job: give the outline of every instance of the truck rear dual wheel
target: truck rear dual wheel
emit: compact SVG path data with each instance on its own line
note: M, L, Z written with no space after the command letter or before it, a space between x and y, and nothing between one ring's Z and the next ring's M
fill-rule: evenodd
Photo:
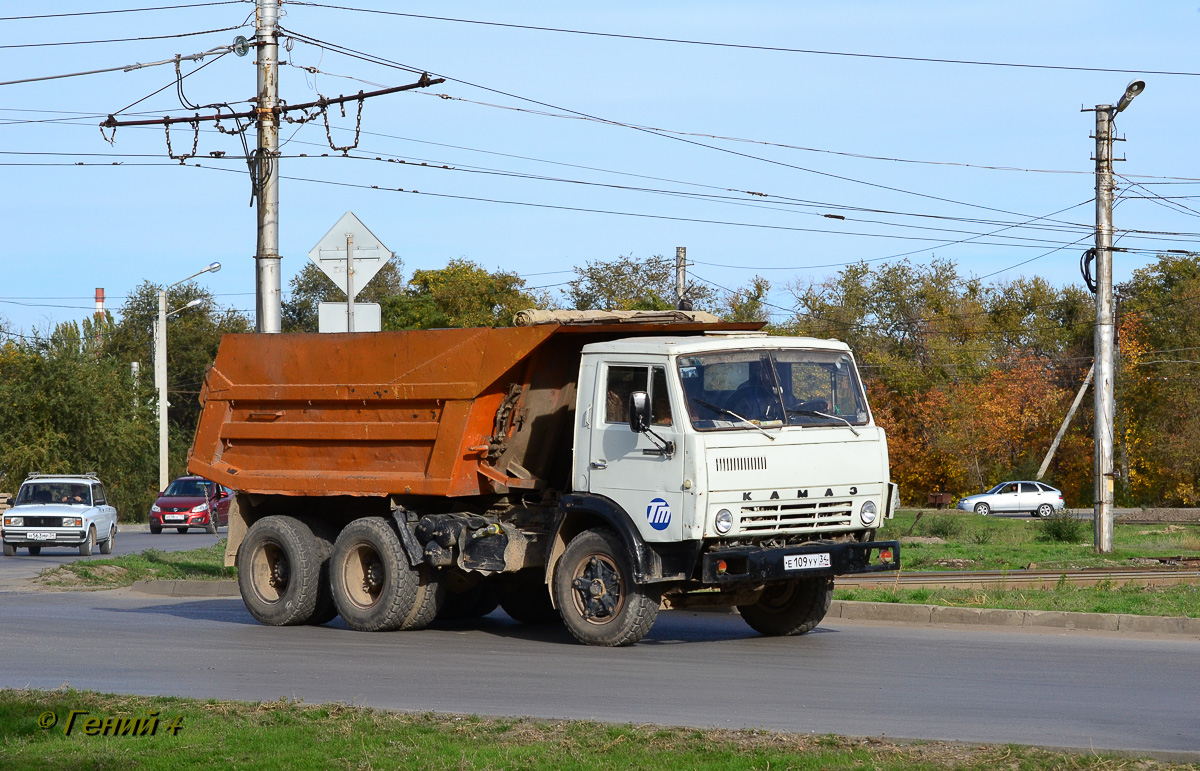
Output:
M740 613L749 626L762 634L770 636L788 636L806 633L816 627L825 616L830 606L834 581L830 578L792 579L792 581L768 586L755 604L737 606Z
M555 568L553 583L554 596L564 622L573 635L584 644L612 647L631 645L645 638L657 617L660 601L660 592L650 586L634 584L632 567L624 542L616 532L607 528L595 528L581 533L571 540Z
M250 527L236 557L239 589L246 607L257 620L266 625L283 626L327 622L332 616L319 620L321 613L328 613L328 585L321 580L330 551L328 541L317 537L305 523L292 517L276 515L260 519Z
M353 521L343 529L334 545L329 569L333 598L338 612L351 628L362 631L416 630L428 626L436 617L445 595L439 576L426 565L413 568L408 562L398 537L391 524L380 518L369 517Z

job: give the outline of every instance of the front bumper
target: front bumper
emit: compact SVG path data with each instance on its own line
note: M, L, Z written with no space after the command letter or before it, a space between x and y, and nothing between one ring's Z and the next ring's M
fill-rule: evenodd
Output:
M79 546L86 540L87 531L83 529L39 528L17 528L8 527L3 530L2 543L18 546L40 545L45 546ZM52 538L38 538L36 534L49 534L55 536Z
M746 547L729 548L708 552L702 555L702 582L707 585L725 585L745 582L772 581L800 578L857 574L900 570L900 545L898 541L875 541L868 542L808 543L796 546L761 549ZM785 557L796 557L802 555L811 558L810 562L821 563L820 555L828 555L829 567L806 567L799 569L785 568ZM893 556L891 562L871 561L872 554L889 549ZM721 572L719 563L724 563L725 569Z
M182 520L168 520L164 517L172 515L151 515L149 520L151 524L160 525L164 527L203 527L209 523L210 514L205 513L199 514L186 514Z

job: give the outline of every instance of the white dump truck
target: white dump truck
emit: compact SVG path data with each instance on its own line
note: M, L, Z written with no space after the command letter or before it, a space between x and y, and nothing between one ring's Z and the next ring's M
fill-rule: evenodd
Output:
M265 624L326 623L339 614L351 628L369 631L422 628L439 618L484 614L499 606L520 622L559 620L583 643L612 646L634 644L648 633L661 608L735 606L751 628L770 636L811 631L828 611L835 575L900 569L899 543L874 540L875 531L898 504L898 488L890 483L886 434L874 422L850 349L839 341L764 335L755 324L722 323L698 313L562 314L534 312L515 328L336 334L227 335L205 382L202 411L188 470L239 491L231 511L226 564L237 564L242 596L251 614Z

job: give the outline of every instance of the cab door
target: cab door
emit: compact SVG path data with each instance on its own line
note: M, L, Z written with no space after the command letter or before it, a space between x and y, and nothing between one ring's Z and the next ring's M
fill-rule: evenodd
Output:
M589 488L592 493L610 498L623 508L646 541L676 541L682 539L683 469L681 423L682 413L673 402L667 383L666 369L663 365L644 364L604 363L598 369L591 413L593 417L588 462ZM647 433L634 433L629 426L629 396L636 391L645 391L651 399L651 429L662 441L657 441ZM675 451L667 452L661 446L672 442Z

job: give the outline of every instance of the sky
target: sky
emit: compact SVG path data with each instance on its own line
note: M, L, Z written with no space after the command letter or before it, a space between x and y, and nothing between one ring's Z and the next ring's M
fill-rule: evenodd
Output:
M1081 283L1078 258L1093 240L1094 209L1093 106L1116 103L1130 79L1144 78L1147 88L1117 120L1118 200L1113 217L1119 239L1113 269L1118 283L1166 249L1200 250L1200 177L1196 149L1200 64L1194 53L1200 19L1197 2L800 2L521 2L284 2L279 92L291 104L411 83L426 71L446 83L366 100L357 147L346 157L329 147L354 143L356 106L304 124L284 124L281 134L280 242L284 293L317 241L348 210L403 260L404 275L458 258L522 275L530 286L560 292L576 266L626 255L645 258L687 247L690 280L730 290L765 276L776 320L795 305L788 288L825 280L850 262L947 259L987 283L1040 275L1056 286ZM107 141L97 125L110 113L124 119L186 116L173 64L0 86L0 191L6 247L0 262L0 328L32 335L92 312L94 288L104 287L111 311L141 282L172 284L219 260L222 270L197 278L223 305L254 313L256 219L240 140L205 123L172 127L171 149L198 154L184 163L169 159L163 127L119 128ZM254 3L183 0L2 1L0 15L0 81L70 74L189 56L253 34ZM225 103L244 111L257 86L253 52L181 62L182 97L194 105Z

